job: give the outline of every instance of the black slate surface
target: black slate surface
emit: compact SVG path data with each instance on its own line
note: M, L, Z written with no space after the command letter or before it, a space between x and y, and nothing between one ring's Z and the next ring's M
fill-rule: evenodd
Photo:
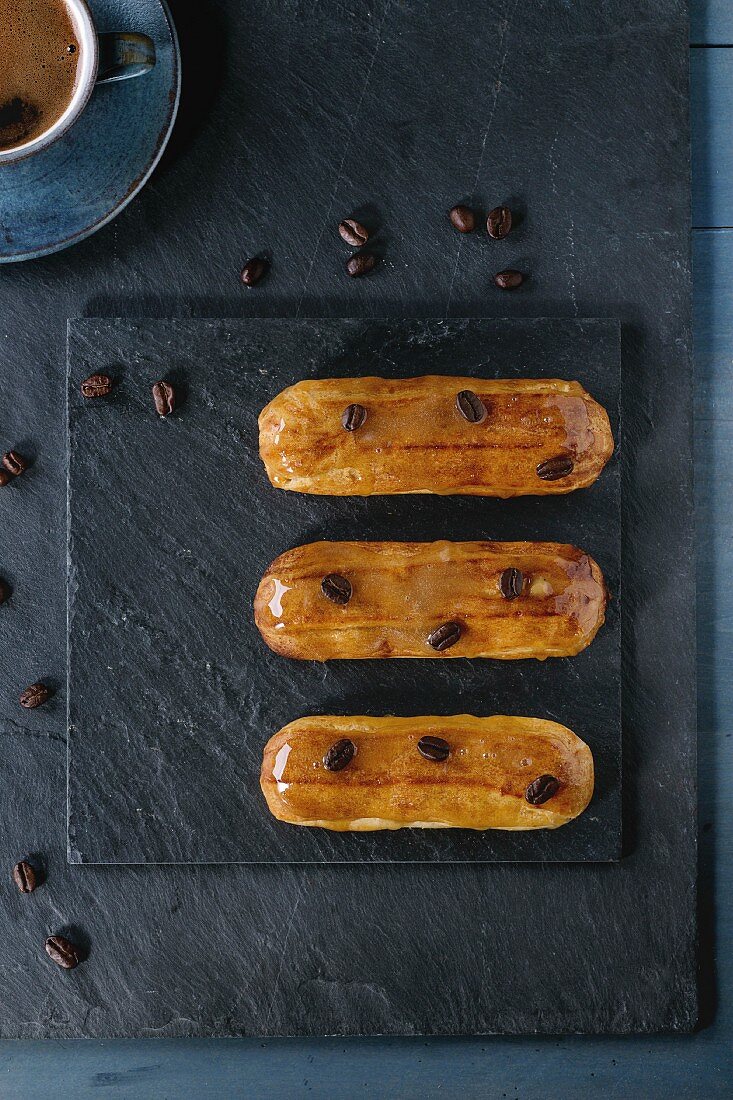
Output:
M254 0L172 4L183 42L184 100L172 144L154 180L115 223L68 253L1 271L0 447L23 446L36 460L26 476L0 493L0 571L15 589L0 618L5 658L0 681L2 816L0 866L8 867L27 850L44 853L49 873L43 888L24 898L6 883L0 908L2 1036L431 1033L682 1030L696 1022L695 913L694 589L691 428L687 4L682 0L612 0L602 5L549 0L302 3ZM294 315L302 298L303 316L608 316L622 320L623 518L624 859L609 865L81 867L66 864L65 807L66 526L65 319L81 315L209 316ZM363 281L345 281L333 222L360 204L373 204L388 262ZM495 247L480 236L457 240L444 219L445 208L473 193L485 207L510 196L527 212L521 234ZM66 925L76 926L89 944L89 959L70 975L53 968L41 949L42 938ZM273 254L272 274L254 291L243 292L236 275L244 258L263 247ZM489 282L498 264L526 262L534 277L519 293L498 296ZM18 691L41 675L60 689L51 704L31 714L17 707ZM386 934L386 922L397 907L409 932Z
M613 321L482 321L476 319L394 322L333 320L81 321L71 324L69 338L69 858L76 862L606 860L621 854L620 574L619 462L613 458L594 487L567 496L511 500L421 496L351 500L311 497L272 489L258 454L257 415L274 394L300 378L372 373L393 377L434 373L492 377L574 377L609 410L618 440L619 328ZM303 662L284 660L263 645L250 611L256 586L268 563L286 548L319 539L541 539L574 543L597 558L613 596L605 625L591 646L575 658L545 661L413 661ZM594 755L596 786L592 805L580 818L559 830L516 833L424 830L347 834L288 826L269 815L258 781L263 743L282 725L308 713L439 714L523 714L558 719L587 741ZM164 423L154 413L149 387L158 376L175 381L182 404ZM115 377L111 398L91 402L80 395L80 381L99 370Z

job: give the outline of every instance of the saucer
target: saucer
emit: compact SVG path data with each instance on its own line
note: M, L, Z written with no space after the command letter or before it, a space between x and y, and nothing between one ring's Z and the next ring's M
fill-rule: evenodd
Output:
M143 32L153 39L156 50L156 66L145 75L96 87L85 110L72 129L47 149L18 162L0 166L0 264L40 257L66 248L95 232L114 218L142 189L160 159L172 131L180 96L180 53L176 32L165 0L93 0L90 4L99 33L126 30Z

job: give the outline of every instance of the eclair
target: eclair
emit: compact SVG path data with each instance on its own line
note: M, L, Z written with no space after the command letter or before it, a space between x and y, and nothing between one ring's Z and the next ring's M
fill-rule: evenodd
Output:
M588 746L569 729L553 721L525 717L456 715L448 717L423 716L414 718L321 716L302 718L282 728L265 746L260 783L271 813L282 822L341 831L393 830L403 828L448 828L520 830L558 828L580 815L591 800L594 783L593 757Z
M578 382L553 379L494 380L466 377L426 376L391 380L377 377L304 380L280 392L259 416L259 449L270 482L277 488L311 494L356 495L422 493L500 496L563 494L593 484L613 452L614 442L607 413Z

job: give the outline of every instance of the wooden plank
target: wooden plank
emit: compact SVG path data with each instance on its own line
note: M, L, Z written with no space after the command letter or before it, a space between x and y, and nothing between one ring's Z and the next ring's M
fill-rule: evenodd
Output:
M698 590L698 686L700 845L700 934L703 992L701 1003L705 1005L705 985L712 978L715 952L720 1003L727 990L729 1025L733 969L733 823L724 808L733 801L733 776L725 764L733 745L733 508L733 289L733 230L701 231L694 235L694 322L696 389L695 419L696 435L695 465L696 483Z
M733 43L733 6L730 0L691 0L690 7L690 42L694 44L721 45Z
M692 127L693 223L694 227L733 227L733 49L692 49L691 54L691 123Z

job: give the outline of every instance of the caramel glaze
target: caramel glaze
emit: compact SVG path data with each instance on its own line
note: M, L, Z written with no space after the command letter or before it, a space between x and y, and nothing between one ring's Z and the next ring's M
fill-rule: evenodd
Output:
M259 415L260 453L273 486L309 494L356 495L422 493L500 496L563 494L594 483L613 451L614 444L607 413L577 382L557 380L489 380L465 377L428 376L390 380L377 377L305 380L281 392ZM479 395L488 413L482 424L469 423L456 408L456 395L465 388ZM568 454L575 464L571 473L556 480L544 480L536 474L539 463ZM354 432L344 431L341 421L342 412L354 402L367 409L366 422Z
M388 718L325 716L302 718L281 729L265 746L260 783L270 810L276 818L290 823L344 831L366 831L411 827L521 830L559 827L581 814L592 798L594 780L593 761L589 747L565 726L549 721L524 717L458 715L447 717ZM353 759L344 769L334 773L323 767L323 756L340 738L349 738L357 748ZM544 773L555 776L561 782L557 794L541 805L531 805L524 796L529 784ZM446 761L438 763L422 758L417 748L418 739L429 734L447 740L451 749Z
M431 543L398 542L323 542L307 544L284 553L271 564L260 583L254 601L255 621L265 641L275 652L295 659L316 660L393 657L431 658L484 657L503 659L575 656L591 642L604 620L606 593L602 573L592 557L569 545L534 542L440 542ZM334 573L344 576L351 583L352 596L346 605L335 604L321 593L322 577ZM462 631L457 643L438 652L427 643L428 635L444 622L459 622ZM520 569L524 578L521 595L509 601L502 596L499 577L506 568Z

